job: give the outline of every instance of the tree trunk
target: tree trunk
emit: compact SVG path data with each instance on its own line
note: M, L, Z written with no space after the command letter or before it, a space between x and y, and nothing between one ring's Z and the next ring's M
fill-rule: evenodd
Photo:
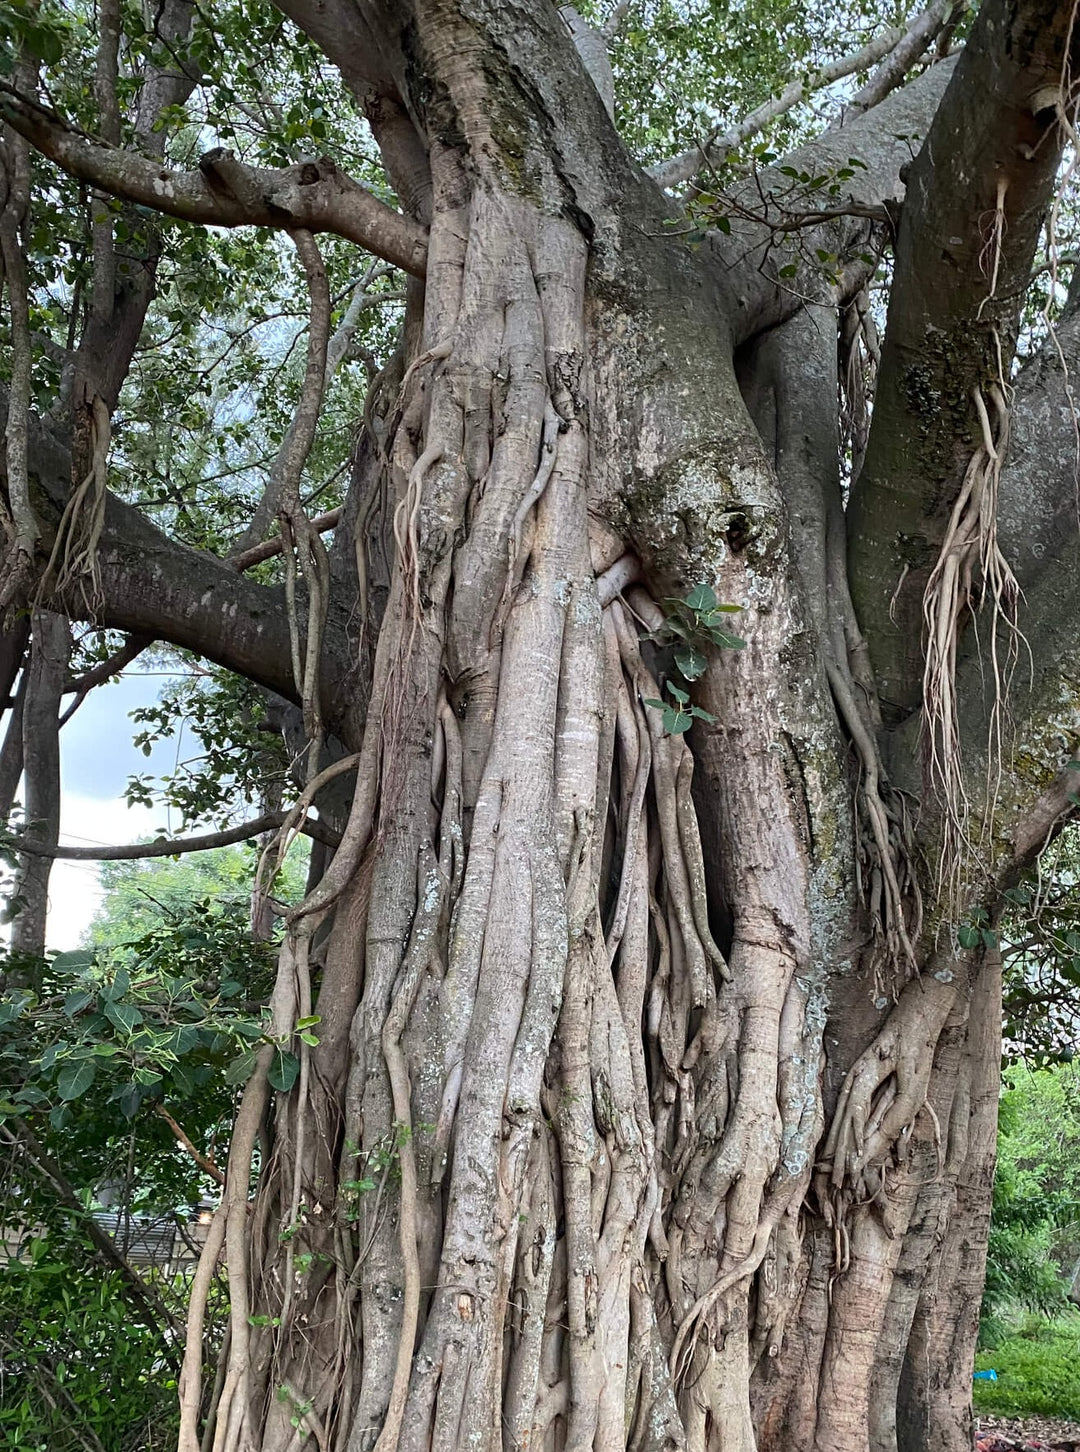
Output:
M277 1036L309 1012L321 966L319 1046L301 1045L298 1087L269 1097L265 1079L247 1090L274 1128L253 1209L225 1197L232 1329L214 1447L287 1449L309 1440L351 1452L493 1448L885 1451L963 1432L972 1312L989 1198L985 1136L968 1130L976 1099L985 1130L989 1057L973 1058L972 983L986 1035L985 969L920 932L902 814L867 751L862 790L851 796L848 760L868 735L850 674L859 636L846 590L837 436L818 409L836 388L836 309L805 309L733 367L729 298L712 254L670 245L658 196L602 144L584 171L555 123L570 87L550 63L532 79L546 105L521 109L530 44L569 53L568 37L519 15L512 63L483 32L421 6L403 49L439 86L424 115L431 163L427 282L387 436L396 563L373 666L357 793L340 849L289 935L274 1007ZM693 698L716 724L686 737L664 731L659 678L672 672L664 602L704 583L743 612L746 649L712 649ZM945 1382L929 1387L917 1356L953 1337L960 1350ZM598 97L578 84L572 100L603 139L611 134ZM229 1183L247 1180L250 1140L234 1141ZM312 959L312 933L333 912L324 965ZM196 1447L191 1384L185 1450Z
M963 1446L992 1177L1000 980L993 935L956 930L988 919L1012 875L1062 823L1080 690L1072 594L1061 632L1037 637L1030 711L1040 711L1064 672L1076 692L1053 705L1020 784L985 802L987 748L970 740L1000 709L982 684L970 619L979 560L998 566L992 525L1004 438L986 362L1004 358L1062 141L1053 108L1028 102L1077 37L1061 6L988 0L963 56L797 154L808 175L860 155L866 192L819 216L794 244L769 209L791 189L784 170L765 169L702 244L671 235L671 204L630 160L573 46L586 33L545 4L291 0L282 7L328 55L363 105L406 216L375 208L381 250L412 273L400 355L377 384L330 560L299 513L299 462L270 486L300 549L285 598L165 541L110 502L97 554L106 622L187 643L300 702L310 736L336 732L357 775L339 846L287 927L265 1044L238 1111L226 1181L193 1297L182 1392L181 1452L455 1452L669 1452L899 1452ZM852 511L845 513L837 391L852 399L878 217L894 216L911 134L923 134L944 92L898 239L896 312L947 228L985 259L984 217L994 218L994 277L1011 280L984 319L986 269L968 269L936 367L958 370L948 449L935 434L933 478L910 444L922 426L910 362L923 345L910 326L882 367L891 395ZM182 185L6 103L21 127L74 174L197 221L244 219L245 197L213 175L218 153ZM326 166L285 168L251 219L288 223L313 291L307 381L326 376L316 323ZM921 600L948 667L924 699L919 631L898 642L889 597L914 607L885 506L920 522ZM209 1400L200 1363L209 1268L225 1249L230 1329ZM1006 117L977 155L937 178L930 153L972 122L968 103ZM939 702L955 685L968 735L965 817L954 798L961 727ZM948 550L973 498L980 528L959 572ZM920 718L940 780L919 771ZM964 831L984 806L989 824L976 852ZM296 1083L279 1090L281 1054L295 1053ZM945 601L939 578L951 570L969 589ZM307 388L286 446L302 435Z

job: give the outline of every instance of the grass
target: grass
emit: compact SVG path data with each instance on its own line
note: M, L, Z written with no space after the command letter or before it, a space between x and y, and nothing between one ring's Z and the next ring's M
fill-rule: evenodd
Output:
M976 1381L973 1386L975 1413L1006 1415L1036 1414L1080 1421L1080 1314L1069 1313L1052 1320L1033 1314L994 1337L995 1344L979 1351L976 1360L976 1370L993 1369L999 1374L997 1382Z

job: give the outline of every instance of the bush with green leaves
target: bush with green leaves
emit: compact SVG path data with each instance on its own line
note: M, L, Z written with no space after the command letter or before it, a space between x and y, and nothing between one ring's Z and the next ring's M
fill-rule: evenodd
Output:
M1071 1063L1036 1069L1017 1063L1006 1070L999 1110L998 1159L983 1306L982 1343L989 1344L1001 1337L1020 1311L1053 1315L1065 1312L1073 1269L1080 1254L1080 1070Z
M1050 1415L1080 1420L1080 1316L1073 1314L1049 1322L1038 1316L1029 1317L1014 1331L998 1338L993 1346L982 1350L976 1360L977 1369L994 1369L997 1373L997 1381L975 1381L974 1386L975 1412L1003 1415Z
M246 908L254 857L242 848L189 858L113 863L102 872L107 893L84 948L38 960L5 958L0 1006L0 1238L10 1249L0 1276L0 1448L152 1452L175 1444L176 1374L186 1283L160 1273L132 1272L96 1225L91 1212L105 1196L136 1217L186 1223L194 1207L219 1193L210 1175L177 1138L178 1126L206 1161L224 1163L236 1100L255 1046L266 1039L265 1006L273 976L274 945L252 941ZM295 1057L280 1046L273 1076L284 1086L294 1074ZM299 863L283 891L299 892ZM218 1333L212 1304L207 1334Z

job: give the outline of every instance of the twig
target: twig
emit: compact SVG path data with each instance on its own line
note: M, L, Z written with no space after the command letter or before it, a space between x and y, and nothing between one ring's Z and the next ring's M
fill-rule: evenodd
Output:
M188 1152L200 1168L220 1185L225 1184L225 1175L212 1160L198 1150L185 1131L161 1103L154 1105L154 1113L165 1121L174 1134L177 1140Z

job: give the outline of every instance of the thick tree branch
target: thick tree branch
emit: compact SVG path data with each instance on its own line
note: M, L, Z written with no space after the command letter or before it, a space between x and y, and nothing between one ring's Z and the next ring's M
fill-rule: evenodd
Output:
M228 562L173 542L138 511L109 495L97 554L102 601L92 624L150 636L193 651L292 700L296 698L283 589L249 581ZM351 740L349 722L360 706L348 665L352 657L346 609L331 602L322 644L325 660L322 708L327 726ZM32 419L30 441L31 492L42 521L46 549L70 491L70 455L67 447L38 421ZM75 616L86 611L81 600L66 600ZM6 404L6 393L0 387L0 411Z
M942 31L962 13L965 0L936 0L933 4L918 16L896 46L852 100L846 109L846 115L856 115L877 105L898 86L902 84L907 73L923 56Z
M1030 0L1011 8L1004 0L985 3L924 145L911 168L898 243L887 330L867 455L848 510L853 595L874 663L886 716L895 720L920 704L924 666L922 601L968 461L984 439L974 396L1004 389L1020 306L1046 204L1053 186L1064 137L1055 108L1061 93L1067 42L1080 51L1069 5L1053 0Z
M176 172L151 159L104 144L79 132L47 108L0 81L0 117L68 173L111 194L184 221L227 227L251 225L335 233L421 278L426 266L426 231L419 224L394 211L324 158L276 170L244 166L227 151L214 150L201 157L199 172Z

